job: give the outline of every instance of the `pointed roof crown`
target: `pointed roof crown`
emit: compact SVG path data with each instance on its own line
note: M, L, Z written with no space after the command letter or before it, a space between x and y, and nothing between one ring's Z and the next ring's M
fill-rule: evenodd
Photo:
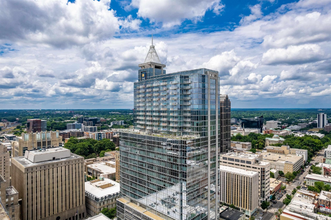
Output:
M156 63L160 63L161 65L161 62L159 58L155 49L155 46L153 44L153 35L152 38L152 43L149 50L144 62L145 63L152 62Z

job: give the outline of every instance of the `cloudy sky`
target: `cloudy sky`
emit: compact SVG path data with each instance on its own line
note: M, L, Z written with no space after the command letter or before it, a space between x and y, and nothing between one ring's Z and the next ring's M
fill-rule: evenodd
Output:
M138 0L70 0L0 0L0 109L41 108L77 108L133 108L133 84L137 79L138 64L143 62L149 47L152 33L157 51L163 63L167 65L167 73L183 70L205 67L219 71L221 82L221 92L229 94L234 108L326 108L331 106L331 0Z

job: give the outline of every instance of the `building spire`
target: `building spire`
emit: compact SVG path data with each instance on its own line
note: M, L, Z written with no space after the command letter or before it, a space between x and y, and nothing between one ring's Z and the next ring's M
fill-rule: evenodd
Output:
M144 63L152 62L156 63L160 63L161 65L161 62L155 49L155 46L153 44L153 36L152 34L151 45L147 55L145 59L145 62Z

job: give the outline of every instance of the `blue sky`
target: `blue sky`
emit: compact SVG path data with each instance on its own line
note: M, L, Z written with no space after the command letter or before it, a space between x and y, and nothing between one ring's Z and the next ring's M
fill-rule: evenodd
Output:
M220 71L220 91L230 96L233 108L331 108L331 102L331 42L331 0L302 0L298 1L264 0L257 1L239 0L110 0L93 1L89 0L72 1L62 0L0 0L0 109L43 108L63 108L67 109L84 108L133 108L133 84L137 79L138 64L143 62L149 47L151 35L154 34L154 42L159 56L169 72L205 67Z

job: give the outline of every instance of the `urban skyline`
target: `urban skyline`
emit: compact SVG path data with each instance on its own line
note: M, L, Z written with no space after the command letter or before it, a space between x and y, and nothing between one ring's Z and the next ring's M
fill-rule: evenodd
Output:
M316 2L311 0L291 1L246 1L212 0L188 2L178 2L177 10L172 10L173 6L170 0L161 5L156 1L150 2L146 0L136 1L68 1L7 1L1 0L0 4L5 16L0 16L0 93L1 109L47 109L58 108L62 109L77 108L128 109L133 109L133 82L137 81L136 70L136 63L141 63L149 47L151 35L155 37L155 46L162 62L166 64L169 72L206 67L220 72L220 94L228 94L232 101L232 108L308 108L312 107L321 108L331 107L325 100L330 98L330 31L330 1L325 0ZM22 13L14 13L18 6ZM82 18L91 17L90 23ZM61 19L66 24L61 26ZM30 14L39 17L34 19Z

